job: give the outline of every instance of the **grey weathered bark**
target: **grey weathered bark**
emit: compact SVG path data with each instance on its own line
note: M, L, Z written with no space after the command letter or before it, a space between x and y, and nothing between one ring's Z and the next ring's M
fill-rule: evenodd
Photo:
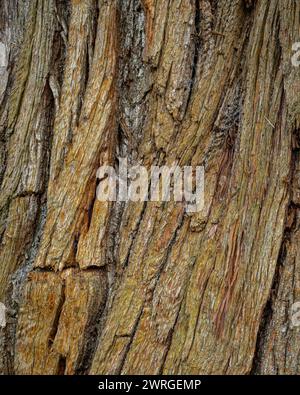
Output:
M300 2L292 0L68 0L2 0L0 6L0 42L5 47L6 61L1 69L0 100L0 182L0 299L8 308L8 323L1 331L2 371L11 374L96 374L100 373L197 374L288 374L300 372L299 350L300 328L291 325L291 306L300 299L299 264L299 181L300 69L292 65L292 45L300 39ZM205 207L200 213L188 214L181 202L105 203L95 199L97 167L104 164L116 165L119 156L127 156L132 164L139 163L149 168L154 164L205 165Z

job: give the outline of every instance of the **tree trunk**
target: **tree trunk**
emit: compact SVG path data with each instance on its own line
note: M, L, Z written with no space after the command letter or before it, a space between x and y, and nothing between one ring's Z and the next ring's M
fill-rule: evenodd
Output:
M20 374L300 374L300 328L291 324L291 309L300 299L300 156L299 152L300 98L299 69L291 64L292 46L300 37L300 1L290 0L0 0L0 49L2 53L0 93L0 299L6 307L6 325L1 331L1 372ZM204 210L189 214L181 202L101 202L96 198L97 168L102 165L117 166L119 157L127 157L130 164L142 164L147 168L171 164L205 166Z

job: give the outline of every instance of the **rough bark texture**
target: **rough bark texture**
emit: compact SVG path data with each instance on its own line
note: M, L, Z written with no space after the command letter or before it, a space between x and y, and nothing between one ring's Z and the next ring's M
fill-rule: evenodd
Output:
M0 299L8 308L8 323L1 331L1 370L6 373L27 374L300 374L300 329L290 325L290 306L300 300L300 156L300 69L291 64L292 44L300 40L300 1L290 0L2 0L0 4L0 41L6 47L7 64L0 69L0 243ZM205 165L205 207L201 212L188 214L183 203L107 203L96 200L96 169L103 164L116 165L120 156L127 156L131 164L160 165L177 162L181 165Z

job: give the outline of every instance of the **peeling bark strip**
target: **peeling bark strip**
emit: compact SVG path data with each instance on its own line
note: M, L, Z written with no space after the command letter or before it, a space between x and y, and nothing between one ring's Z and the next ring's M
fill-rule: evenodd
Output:
M15 342L13 362L3 362L2 371L29 374L229 374L300 373L299 348L299 329L291 325L291 305L299 301L299 187L300 74L291 61L293 43L300 40L300 3L292 0L121 0L39 0L18 2L19 12L5 0L0 5L0 38L10 50L10 68L0 94L1 183L0 204L0 299L13 305L16 293L21 295L15 331L0 333L0 351L8 361L6 343ZM156 166L179 164L205 167L205 206L202 212L186 213L183 204L171 202L107 203L96 200L96 170L103 164L118 165L118 157L125 156L131 165ZM27 279L16 285L9 279L25 266ZM47 207L44 225L36 236L37 221L44 203ZM22 43L19 50L13 49L12 36ZM12 27L1 21L11 14Z
M25 3L21 13L28 21L25 30L24 37L20 44L19 55L15 67L12 71L11 81L7 88L9 94L1 106L1 113L0 133L3 137L5 154L1 166L3 170L0 197L0 231L1 239L0 262L0 299L4 298L9 276L22 262L26 251L29 247L33 237L39 199L45 188L47 161L47 146L49 142L49 126L51 126L52 103L47 84L53 50L53 40L56 25L54 15L54 1L50 0L49 2L32 1L28 7ZM10 14L4 16L9 19Z
M100 271L82 272L72 269L68 269L59 276L54 273L46 272L33 272L29 275L24 294L25 302L19 313L19 324L17 332L17 337L15 361L16 374L74 374L82 361L85 349L87 335L92 336L88 329L96 323L97 314L105 299L105 276ZM65 367L63 373L61 369L61 360L65 360ZM33 354L27 350L34 350Z
M85 267L104 264L98 261L86 261L85 256L78 260L76 256L78 247L91 243L91 248L101 248L101 239L89 240L88 234L88 210L95 193L96 173L98 166L112 161L114 152L116 128L115 123L115 96L114 85L116 62L116 39L114 30L116 29L116 2L100 1L99 6L101 10L99 14L97 34L87 84L83 95L80 115L76 113L72 100L73 94L72 88L81 84L82 72L70 78L69 69L77 69L80 64L80 59L85 63L85 55L78 59L78 44L69 45L66 63L67 67L63 87L62 99L60 104L61 108L58 113L54 131L54 150L56 154L51 156L50 177L47 196L48 213L41 245L35 266L60 270L69 265L79 264L80 267ZM81 36L81 32L89 27L78 25L78 17L86 18L87 7L91 7L91 2L83 2L73 1L72 6L70 40L73 34L78 37L76 43L82 42L83 47L89 47L88 34ZM70 139L67 153L65 145L68 138ZM99 213L105 216L106 207ZM65 117L71 120L70 124L66 124ZM80 248L77 252L81 258ZM70 136L64 136L65 132Z

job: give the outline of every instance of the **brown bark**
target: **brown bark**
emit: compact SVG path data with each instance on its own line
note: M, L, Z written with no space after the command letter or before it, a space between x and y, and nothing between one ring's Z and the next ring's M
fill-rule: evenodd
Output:
M0 299L10 310L10 321L1 332L2 371L19 374L250 374L296 374L300 372L299 349L299 329L290 325L291 305L300 300L299 275L299 150L300 102L299 69L291 65L292 45L299 40L300 4L292 0L109 0L51 0L17 1L3 0L0 5L0 40L5 44L9 58L0 87L1 186L0 199ZM117 165L119 156L127 156L131 164L156 165L177 163L205 167L205 210L188 214L183 203L140 202L106 203L96 199L96 169L103 164Z

